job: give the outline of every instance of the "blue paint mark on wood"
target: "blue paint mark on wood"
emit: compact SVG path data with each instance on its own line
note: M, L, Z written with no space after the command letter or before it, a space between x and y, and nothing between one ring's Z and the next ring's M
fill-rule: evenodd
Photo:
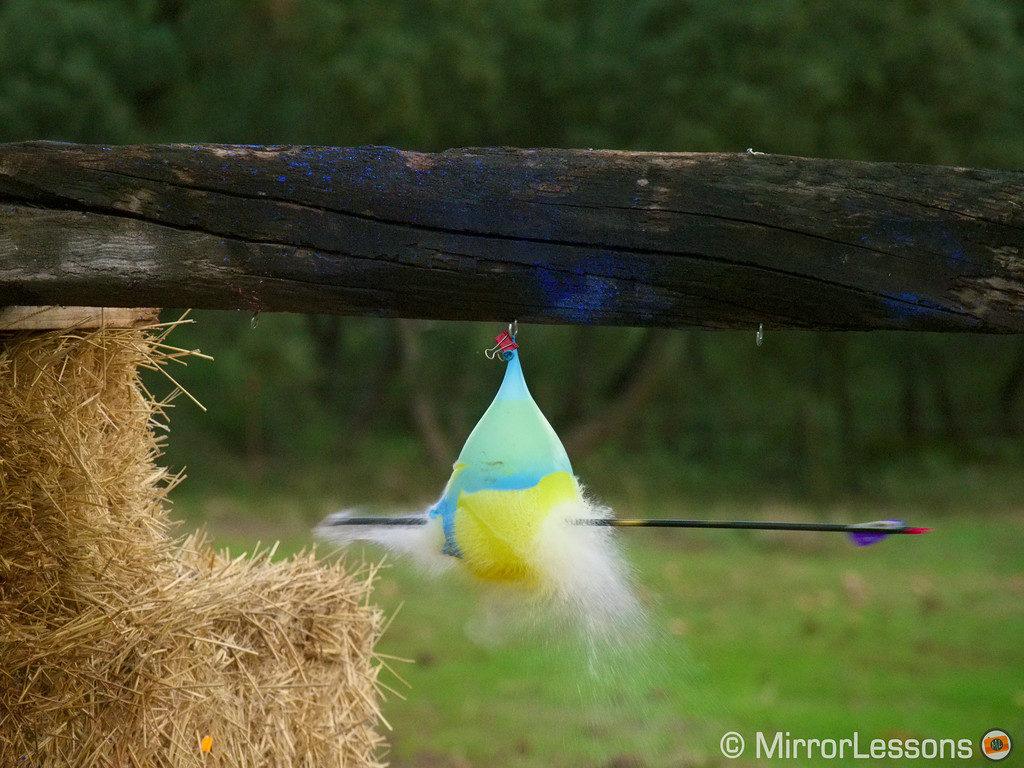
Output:
M560 319L577 323L597 323L619 304L621 289L613 282L603 277L539 269L538 274L545 302Z
M886 297L884 303L894 317L904 320L912 320L918 318L932 316L937 312L948 311L941 304L909 292L904 292L892 297Z

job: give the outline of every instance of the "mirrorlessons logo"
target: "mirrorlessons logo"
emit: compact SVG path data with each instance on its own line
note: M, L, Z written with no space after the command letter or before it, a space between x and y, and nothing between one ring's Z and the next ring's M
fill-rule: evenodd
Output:
M1012 748L1012 744L1010 739L1006 732L1000 729L993 729L984 734L981 740L981 753L990 760L995 761L1000 761L1004 759L1009 755Z
M790 732L767 733L758 730L755 736L755 757L762 759L801 760L816 759L860 759L864 760L931 759L948 760L971 759L975 754L975 743L973 739L933 738L901 738L861 740L859 732L852 733L852 738L834 739L805 738L793 737ZM1008 734L1000 729L991 729L977 741L978 753L993 761L1002 761L1012 752L1012 742ZM722 754L729 759L740 757L746 749L747 745L742 735L731 730L722 737L720 747Z
M767 759L842 759L846 758L861 759L967 759L974 755L974 744L972 739L964 738L957 740L951 738L935 739L874 739L862 742L858 732L852 733L852 738L836 739L801 738L791 737L789 732L776 732L771 736L758 731L756 737L756 757Z

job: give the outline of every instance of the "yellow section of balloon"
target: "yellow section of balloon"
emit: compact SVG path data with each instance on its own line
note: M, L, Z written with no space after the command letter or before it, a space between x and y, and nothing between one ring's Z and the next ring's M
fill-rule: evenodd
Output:
M486 581L519 583L525 586L536 586L543 581L543 574L536 553L537 538L550 514L561 504L579 499L580 493L575 479L569 472L554 472L543 477L536 486L520 490L484 490L460 493L454 517L454 537L462 555L463 564L476 577Z

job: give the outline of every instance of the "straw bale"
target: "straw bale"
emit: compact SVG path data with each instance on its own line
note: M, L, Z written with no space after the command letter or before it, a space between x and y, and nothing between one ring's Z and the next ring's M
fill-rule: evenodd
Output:
M311 551L276 561L269 550L233 559L213 551L202 537L174 541L163 498L176 480L157 465L167 403L153 401L139 379L140 368L156 368L187 353L166 344L166 326L0 336L0 765L81 766L377 766L380 752L376 641L381 629L381 613L369 603L373 567L320 562ZM200 748L207 735L213 746L208 753Z

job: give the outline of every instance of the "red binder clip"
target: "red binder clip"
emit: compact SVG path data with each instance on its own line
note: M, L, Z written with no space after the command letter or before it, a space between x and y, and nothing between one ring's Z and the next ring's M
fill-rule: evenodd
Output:
M511 359L512 352L518 348L515 338L517 328L513 327L518 323L510 324L508 330L501 333L494 339L496 343L494 347L485 350L485 354L489 359L493 359L500 354L506 360Z

